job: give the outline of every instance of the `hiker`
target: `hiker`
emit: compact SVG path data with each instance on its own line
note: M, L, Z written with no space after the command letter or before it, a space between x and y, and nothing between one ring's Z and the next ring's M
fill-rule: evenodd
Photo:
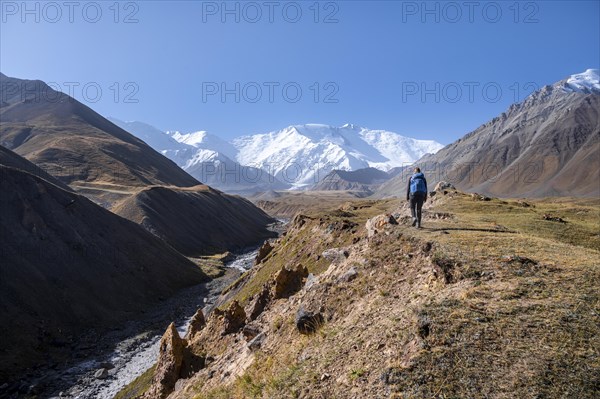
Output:
M427 182L424 175L421 171L419 167L416 167L413 174L408 181L407 194L407 201L410 201L410 207L413 221L412 226L417 226L417 228L421 228L422 207L427 198Z

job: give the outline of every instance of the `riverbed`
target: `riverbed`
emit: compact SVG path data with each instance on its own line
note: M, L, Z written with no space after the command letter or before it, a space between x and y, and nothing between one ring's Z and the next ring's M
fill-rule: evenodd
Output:
M252 267L258 249L252 248L238 255L225 265L226 269L225 275L205 284L198 285L185 290L166 301L154 310L150 319L162 319L159 323L163 328L142 328L131 326L128 330L136 332L117 342L113 351L100 358L84 361L65 371L64 375L76 377L76 381L66 389L55 395L75 399L112 399L124 387L154 365L158 355L160 338L171 321L175 322L179 334L183 337L187 330L191 318L199 308L211 308L214 304L222 290L233 282L245 271ZM104 366L112 367L108 372L107 378L99 379L94 376Z
M238 279L242 273L252 267L258 248L250 248L238 254L230 261L225 264L225 274L208 282L187 288L156 305L139 319L130 321L99 337L87 339L87 343L76 349L72 355L75 360L61 366L54 365L40 370L17 383L16 391L11 394L0 392L0 398L15 398L35 396L41 398L104 399L112 399L124 387L153 366L157 358L160 338L170 323L174 321L181 336L185 335L190 319L198 309L213 308L222 290ZM95 374L104 368L108 372L105 378L97 378Z

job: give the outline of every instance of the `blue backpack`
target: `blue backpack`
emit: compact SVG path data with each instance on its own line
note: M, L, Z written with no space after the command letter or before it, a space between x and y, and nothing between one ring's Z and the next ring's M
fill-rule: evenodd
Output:
M410 192L413 193L419 192L422 193L426 193L427 189L424 176L422 173L415 173L410 179Z

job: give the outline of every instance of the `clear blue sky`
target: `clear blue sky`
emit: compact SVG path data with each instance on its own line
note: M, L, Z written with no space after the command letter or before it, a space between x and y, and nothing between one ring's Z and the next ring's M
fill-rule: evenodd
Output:
M446 144L453 141L505 110L512 103L523 99L535 85L541 86L600 65L600 1L475 2L471 7L462 2L341 1L337 2L294 2L227 2L228 11L223 8L223 2L168 1L116 2L77 2L70 8L59 1L48 7L45 2L31 2L24 8L21 1L1 1L0 70L8 76L53 82L67 92L72 88L74 96L105 116L144 121L164 130L207 130L226 139L241 135L275 130L291 124L320 123L339 125L348 122L375 129L386 129L413 137L434 139ZM232 91L221 99L222 84Z

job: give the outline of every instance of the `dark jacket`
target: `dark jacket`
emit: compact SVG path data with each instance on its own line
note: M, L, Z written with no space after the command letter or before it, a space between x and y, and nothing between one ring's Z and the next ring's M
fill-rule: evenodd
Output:
M427 192L428 194L427 186L427 182L425 177L424 174L419 172L412 175L408 180L407 190L406 199L409 200L411 192L410 191L411 181L412 183L413 178L422 178L425 184L425 188L424 199L427 199Z

